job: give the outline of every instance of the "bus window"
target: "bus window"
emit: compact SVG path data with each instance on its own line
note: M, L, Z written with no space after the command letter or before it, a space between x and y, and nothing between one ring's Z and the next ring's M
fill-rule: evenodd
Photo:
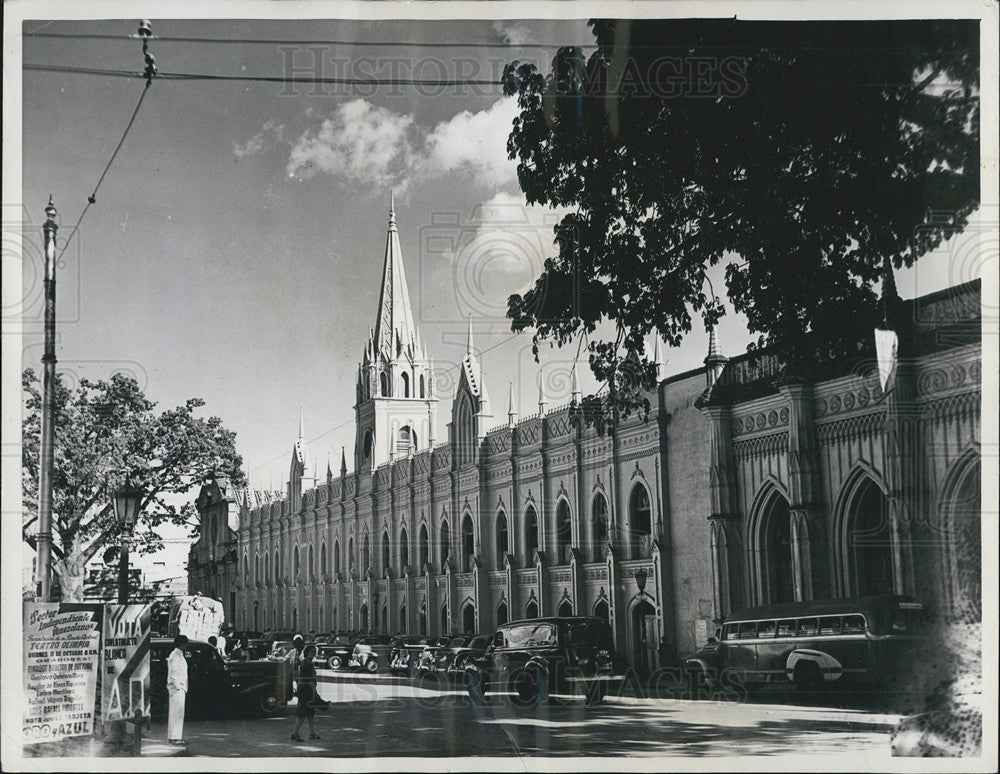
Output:
M825 616L820 619L819 633L822 635L836 635L841 633L841 618L838 616Z
M783 620L778 622L778 637L789 637L795 635L795 626L796 622L793 620Z
M723 633L722 640L732 640L736 638L737 632L737 624L726 624L723 629Z
M776 621L763 621L758 624L758 630L757 634L758 638L774 638L776 631Z
M798 620L797 636L812 636L816 635L818 626L817 625L817 618L807 618Z
M739 639L756 638L756 622L744 622L739 625L739 635L738 633Z
M851 634L864 633L865 629L865 620L863 616L859 615L851 615L843 617L843 634Z

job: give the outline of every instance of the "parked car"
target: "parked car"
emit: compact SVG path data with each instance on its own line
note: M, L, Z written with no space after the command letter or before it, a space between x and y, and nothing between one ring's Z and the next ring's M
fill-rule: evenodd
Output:
M483 656L468 658L465 668L465 681L473 700L482 700L488 692L514 691L522 702L531 702L547 693L564 693L582 690L588 704L596 704L603 700L608 684L623 681L628 668L628 661L614 649L612 630L602 618L582 617L523 619L505 624L495 631Z
M272 645L270 650L267 655L267 660L285 660L289 658L289 654L296 649L293 641L275 641Z
M283 662L259 661L224 661L213 646L205 642L191 641L185 654L188 661L188 692L186 702L186 714L191 717L203 716L211 717L256 713L268 717L283 714L289 697L287 690L287 665ZM151 639L150 662L150 690L151 712L156 718L167 715L168 697L166 684L167 678L167 658L173 649L173 638L156 638Z
M405 673L407 670L407 662L410 648L420 642L420 639L414 636L404 636L400 635L393 638L390 646L389 665L389 670L393 673Z
M353 654L355 644L363 637L359 633L349 635L337 635L331 641L317 646L317 664L335 670L345 669Z
M490 641L490 637L486 635L477 635L466 638L463 644L456 644L457 640L453 640L449 646L438 658L438 670L443 672L450 682L460 682L463 678L467 661L471 658L480 657L484 655Z
M384 635L368 635L358 640L355 644L348 667L362 669L367 672L372 673L378 672L380 668L387 668L390 662L390 657L392 637Z
M684 663L692 693L703 689L714 690L727 682L744 686L791 682L799 689L812 691L838 683L879 684L891 679L907 649L925 641L923 631L924 607L918 600L907 597L881 595L831 600L816 600L760 606L732 613L723 622L720 638L709 643Z
M391 658L390 668L399 673L415 675L420 659L420 655L431 640L425 637L417 638L406 637L396 651L396 655Z
M428 641L417 653L415 658L411 655L409 666L410 674L419 676L436 671L437 658L442 649L447 648L456 635L445 635Z

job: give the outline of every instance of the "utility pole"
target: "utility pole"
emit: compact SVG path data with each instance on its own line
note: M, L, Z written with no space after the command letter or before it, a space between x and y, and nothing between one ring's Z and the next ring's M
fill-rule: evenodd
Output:
M45 262L44 291L45 300L44 317L43 386L40 446L38 531L36 541L36 588L39 601L51 601L52 498L52 475L54 452L54 401L56 356L55 352L56 254L57 211L51 197L45 209L46 221L43 227Z

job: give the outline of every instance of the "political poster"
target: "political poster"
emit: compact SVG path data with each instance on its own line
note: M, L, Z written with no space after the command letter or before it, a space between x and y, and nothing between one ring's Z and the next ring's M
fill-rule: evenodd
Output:
M149 683L150 665L151 605L145 604L122 605L118 604L106 604L104 611L104 621L102 663L102 719L109 721L133 716L138 709L144 717L149 715L150 706Z
M192 640L207 641L209 636L218 636L222 625L225 619L223 606L221 602L208 597L197 595L175 597L171 614L172 623L170 635L183 634Z
M103 605L25 602L23 607L24 663L24 695L23 737L26 744L55 741L65 738L92 735L94 731Z

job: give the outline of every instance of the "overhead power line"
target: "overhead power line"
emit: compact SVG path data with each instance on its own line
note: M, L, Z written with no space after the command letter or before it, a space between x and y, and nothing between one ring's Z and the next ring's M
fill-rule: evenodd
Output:
M430 79L408 78L365 78L310 76L306 75L261 76L196 73L173 73L157 72L157 80L283 83L291 83L335 85L447 87L462 86L500 86L503 82L493 79ZM23 65L24 70L47 72L77 74L134 79L146 79L145 74L139 71L104 69L28 63Z

